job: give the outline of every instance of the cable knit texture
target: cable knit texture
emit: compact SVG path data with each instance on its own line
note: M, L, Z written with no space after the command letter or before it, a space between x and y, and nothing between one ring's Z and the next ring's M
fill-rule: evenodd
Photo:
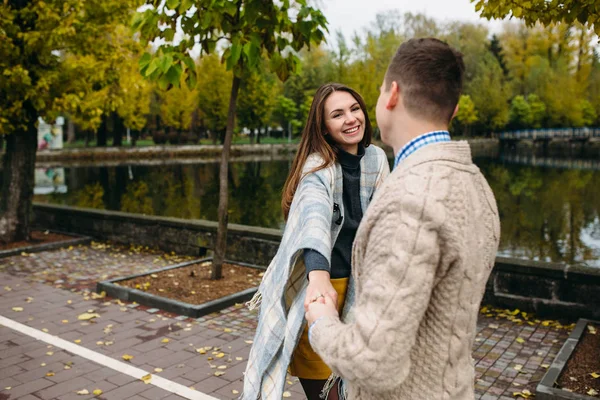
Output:
M323 318L311 330L311 345L333 371L344 379L350 400L415 400L474 400L474 368L471 355L479 307L498 247L500 231L498 212L493 194L481 172L472 162L469 145L465 142L449 142L429 145L415 152L395 169L376 194L359 227L353 249L353 273L356 284L356 301L351 321L342 322L337 318Z

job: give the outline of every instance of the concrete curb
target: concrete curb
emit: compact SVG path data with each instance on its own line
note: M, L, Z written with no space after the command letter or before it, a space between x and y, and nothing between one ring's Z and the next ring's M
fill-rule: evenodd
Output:
M561 374L583 334L588 323L597 323L599 322L581 318L578 320L577 325L571 333L569 337L565 342L548 370L536 388L536 395L539 400L591 400L598 398L570 392L555 387L555 383Z
M198 305L183 302L148 293L140 290L114 284L119 282L143 276L205 262L212 261L212 257L190 261L146 272L146 273L117 278L97 283L96 292L98 293L105 292L107 296L119 299L124 301L135 302L142 305L160 309L166 311L195 318L219 311L235 304L244 302L251 299L257 291L257 287L251 288L217 299ZM260 269L264 270L266 268L250 264L242 263L236 261L231 263L247 267Z

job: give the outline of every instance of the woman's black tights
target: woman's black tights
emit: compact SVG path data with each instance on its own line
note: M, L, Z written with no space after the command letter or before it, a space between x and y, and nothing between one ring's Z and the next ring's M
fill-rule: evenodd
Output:
M304 379L300 378L300 382L302 386L308 400L322 400L319 396L327 380ZM329 393L327 400L338 400L338 386L336 383Z

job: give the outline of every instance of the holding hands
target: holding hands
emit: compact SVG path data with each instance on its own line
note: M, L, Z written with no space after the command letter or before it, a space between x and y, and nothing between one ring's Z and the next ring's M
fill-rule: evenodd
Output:
M338 316L337 305L337 293L331 284L330 279L330 275L328 271L316 270L309 273L309 285L307 289L304 306L306 312L305 316L309 325L319 318L327 316Z

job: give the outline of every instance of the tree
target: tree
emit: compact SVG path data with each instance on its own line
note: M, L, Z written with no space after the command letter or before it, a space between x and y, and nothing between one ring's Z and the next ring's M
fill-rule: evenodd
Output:
M591 28L593 27L597 35L600 35L600 10L598 6L597 0L566 0L562 1L554 0L550 1L512 0L471 0L475 5L475 10L480 13L482 17L489 19L495 18L502 19L509 16L524 20L528 25L532 26L538 21L545 25L558 22L572 23L577 21L583 24L588 24Z
M596 122L597 118L596 110L595 109L591 102L586 99L580 100L580 105L582 112L582 126L592 126Z
M276 105L276 99L279 91L275 77L267 74L263 71L255 71L249 72L242 85L238 108L238 118L240 125L250 129L250 140L253 144L256 131L267 126L271 119L271 117ZM260 131L256 139L260 142Z
M289 124L293 123L294 119L298 113L298 109L294 101L284 96L278 96L276 100L276 106L274 111L274 115L275 119L281 126L285 130L289 129Z
M231 92L231 85L232 75L230 71L227 71L224 65L220 63L219 58L216 54L213 54L202 57L197 70L197 83L196 87L198 94L198 107L201 112L205 125L211 132L214 144L216 144L220 132L222 132L226 129L228 106L228 98L227 93Z
M79 0L53 0L41 1L7 0L0 3L0 31L2 35L0 42L0 68L2 75L0 82L0 135L6 135L6 151L3 159L2 178L2 198L0 202L0 240L6 242L29 239L34 179L34 172L37 143L36 123L40 115L48 121L54 120L60 101L70 94L80 95L70 84L73 78L64 67L65 54L92 55L101 32L107 32L116 20L128 19L135 2L128 0L91 0L83 2Z
M513 98L511 102L510 111L510 126L514 129L518 129L529 128L531 124L532 118L531 112L531 108L529 104L523 96L519 95Z
M74 92L56 103L71 116L80 128L97 132L97 146L107 146L109 124L112 129L113 137L113 145L120 145L126 127L140 131L145 125L145 115L149 113L150 85L139 73L137 61L144 51L144 47L134 36L126 24L129 20L115 19L111 25L107 26L105 31L98 33L98 39L93 48L93 54L74 52L65 55L64 68L70 70L71 81L69 85Z
M472 80L466 84L465 93L469 94L478 112L480 124L481 122L484 128L494 130L502 129L509 120L509 109L508 102L510 98L510 94L504 79L504 75L499 65L497 60L491 53L487 52L484 56L479 65L477 72Z
M455 119L463 128L463 133L465 136L469 136L471 126L478 121L478 114L475 108L475 106L469 95L461 95L458 104L459 108Z
M236 111L237 97L242 77L249 71L256 70L264 58L268 60L270 68L282 81L296 71L298 62L297 51L323 41L327 22L321 12L307 5L306 0L289 1L259 0L169 0L162 2L147 0L146 3L152 7L137 15L134 26L148 40L159 38L166 40L154 55L145 54L140 61L141 72L145 76L156 81L164 88L179 84L182 75L187 72L186 81L190 86L194 86L195 68L188 52L198 43L203 53L215 53L218 41L224 44L222 58L228 70L234 71L229 101L226 132L220 165L219 220L211 278L218 279L222 276L221 271L226 249L228 213L228 164ZM176 27L181 27L184 36L178 44L173 43Z
M192 115L198 104L198 93L194 90L190 90L186 85L174 88L168 91L162 91L163 101L160 108L164 123L177 131L179 136L185 130L189 130L192 119Z
M531 128L537 129L541 128L546 117L546 106L536 94L531 94L527 97L527 101L529 105L531 118L530 120Z

